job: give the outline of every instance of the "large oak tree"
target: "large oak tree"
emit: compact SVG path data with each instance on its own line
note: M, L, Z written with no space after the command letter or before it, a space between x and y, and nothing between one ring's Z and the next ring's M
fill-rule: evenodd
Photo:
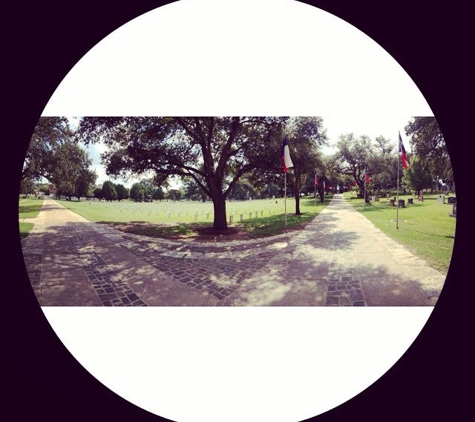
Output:
M286 119L282 117L83 117L77 131L77 138L85 143L103 141L110 149L102 155L107 174L126 177L135 174L146 174L150 171L163 176L175 175L192 178L213 202L214 208L214 218L213 229L218 230L227 230L226 211L226 199L230 192L241 177L258 169L265 165L264 157L281 142L282 129Z

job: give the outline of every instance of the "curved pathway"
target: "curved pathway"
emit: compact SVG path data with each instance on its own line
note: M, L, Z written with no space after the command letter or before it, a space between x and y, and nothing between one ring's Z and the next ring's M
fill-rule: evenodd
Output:
M446 276L432 269L422 260L412 255L408 250L385 235L346 202L342 195L335 195L331 202L304 230L259 240L206 244L170 241L122 233L104 225L92 223L50 199L45 200L41 211L29 236L23 240L23 253L29 277L41 306L340 306L430 306L435 305Z

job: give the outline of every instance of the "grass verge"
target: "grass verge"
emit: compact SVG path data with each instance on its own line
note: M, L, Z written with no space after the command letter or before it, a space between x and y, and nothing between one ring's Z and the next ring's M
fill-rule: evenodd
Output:
M35 200L33 199L21 199L19 202L19 219L28 218L33 218L37 217L41 209L43 203L42 199Z
M29 234L29 233L35 224L31 223L20 222L19 225L20 237L21 239L26 238Z
M345 193L345 197L352 206L369 220L384 233L399 243L405 246L415 255L425 260L429 265L443 273L447 273L452 256L455 235L456 219L448 215L452 213L452 205L437 202L437 195L426 195L422 202L410 195L400 195L399 199L405 199L405 208L390 206L390 199L382 199L378 202L364 203L363 199L356 198L350 193ZM408 198L413 198L413 204L408 204Z
M119 230L130 233L152 237L170 239L187 239L199 241L240 240L272 236L295 230L300 230L328 205L332 196L327 196L324 203L317 202L312 198L300 198L300 215L295 215L295 202L293 198L287 198L287 226L285 222L284 205L283 201L259 200L227 203L228 215L233 214L233 223L229 223L227 232L217 232L212 229L212 215L208 215L210 204L202 204L194 202L170 203L134 204L129 201L118 203L83 202L71 201L58 201L67 208L91 221L110 225ZM190 221L196 213L197 221Z

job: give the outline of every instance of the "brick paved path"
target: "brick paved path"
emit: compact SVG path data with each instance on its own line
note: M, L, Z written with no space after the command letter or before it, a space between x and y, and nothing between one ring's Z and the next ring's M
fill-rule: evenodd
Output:
M119 232L106 226L92 223L73 213L52 200L46 200L30 234L23 242L23 252L30 280L41 306L254 306L273 305L296 306L429 306L435 304L446 277L438 273L381 232L346 202L341 195L335 195L334 200L302 231L260 240L219 244L200 244L153 239Z

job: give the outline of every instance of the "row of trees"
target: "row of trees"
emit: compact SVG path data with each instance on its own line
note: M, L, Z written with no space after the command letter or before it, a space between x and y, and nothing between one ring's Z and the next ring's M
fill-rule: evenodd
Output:
M102 188L96 188L94 191L94 198L101 199L108 201L118 200L118 201L130 199L136 202L149 201L153 199L158 200L162 200L165 196L162 187L155 187L152 181L148 180L144 180L141 182L135 182L129 190L121 184L114 184L113 182L109 181L104 182Z
M352 133L341 135L334 154L326 157L321 154L321 147L326 145L327 138L321 117L87 117L81 119L77 130L71 131L66 118L42 117L37 126L25 159L24 179L45 178L56 185L61 193L81 197L94 186L95 174L88 169L90 161L80 144L105 143L109 149L101 156L108 175L125 178L151 175L153 177L133 185L129 192L123 185L115 185L109 181L94 192L95 196L110 200L131 198L136 201L165 198L163 189L171 176L179 177L183 183L183 190L169 189L168 198L178 201L182 197L197 200L212 200L214 208L214 229L226 230L226 199L240 199L281 196L283 192L284 178L280 156L283 136L288 138L294 165L287 176L288 190L293 194L296 204L296 214L300 214L299 202L301 193L312 193L316 188L322 202L325 187L335 186L346 187L356 184L361 195L365 187L365 171L370 172L372 189L387 189L397 184L397 143L381 136L373 140L366 136L355 137ZM435 119L430 117L416 117L408 123L405 134L410 137L412 150L410 170L404 172L403 183L417 191L433 185L434 180L453 185L453 177L445 142ZM320 183L315 187L315 172Z
M328 178L341 185L346 186L357 185L361 197L366 188L379 191L391 189L397 186L398 168L398 143L380 136L373 141L367 136L355 137L351 132L350 134L341 135L336 145L336 152L331 156L327 158L325 166ZM409 138L412 152L409 156L410 160L410 165L408 169L403 171L400 167L400 183L401 187L418 193L425 189L439 190L442 186L446 189L455 190L454 177L446 144L435 117L414 117L405 128L405 134ZM366 183L366 172L369 176L370 184Z

